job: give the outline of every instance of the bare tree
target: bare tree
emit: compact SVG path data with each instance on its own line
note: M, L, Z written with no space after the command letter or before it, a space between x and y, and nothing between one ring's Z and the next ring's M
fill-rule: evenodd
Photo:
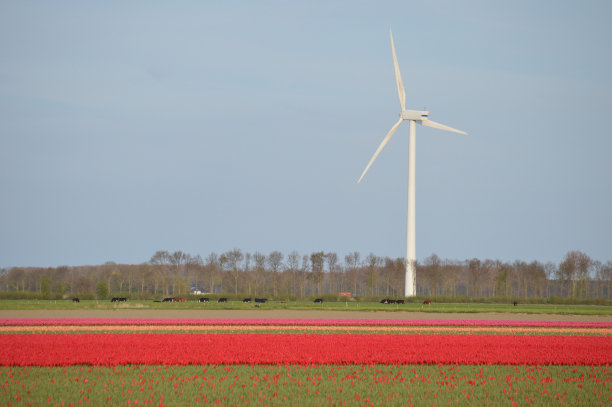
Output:
M305 254L302 258L302 263L300 268L298 271L298 280L300 295L301 298L304 298L306 294L307 282L309 274L310 266L310 260L309 256Z
M316 295L321 295L322 293L323 270L324 264L324 259L325 255L323 251L319 251L321 252L316 252L311 254L310 259L312 270L312 275L314 287L316 288Z
M194 283L194 290L201 291L201 281L203 273L204 262L201 256L198 254L194 256L190 256L189 261L187 265L187 271L190 281Z
M149 261L150 264L154 266L157 273L162 283L163 292L164 296L169 296L169 275L170 255L167 251L163 251L159 250L153 255Z
M612 299L612 261L607 261L605 265L602 268L602 269L601 273L602 277L606 283L606 298L610 299L611 297Z
M597 288L597 292L596 294L598 298L611 298L612 278L612 261L609 261L605 264L599 261L593 261L593 267L595 271L595 275Z
M276 298L278 295L278 286L279 272L282 266L283 254L278 251L272 251L268 256L268 264L272 273L273 285L273 296Z
M264 294L265 290L265 272L266 256L259 252L255 252L253 256L255 263L255 293L256 295L260 294Z
M329 253L325 254L325 259L327 263L329 274L329 292L332 294L337 293L338 291L337 273L336 272L338 268L338 256L334 251Z
M251 263L253 258L252 254L247 252L244 256L244 267L245 281L247 285L247 289L246 294L250 296L253 294L253 285L255 281L254 271L251 268Z
M154 267L147 263L144 263L139 266L138 271L138 277L140 284L140 295L143 296L145 291L146 287L149 292L152 289L154 295L157 295L158 283L157 279L155 277Z
M25 290L26 273L24 269L20 267L13 267L8 274L8 279L10 286L14 288L14 291L20 291L24 292Z
M296 274L299 268L299 254L297 251L293 251L288 255L287 262L287 271L290 275L289 291L290 295L296 295Z
M571 251L566 254L563 262L559 266L559 273L566 288L566 293L568 297L575 297L581 294L584 296L588 295L588 287L586 287L589 276L589 272L592 262L589 256L579 251ZM578 292L577 287L579 280L580 282L580 293Z
M468 264L469 294L467 295L477 296L479 295L480 281L482 277L483 272L481 262L479 259L474 258L468 262Z
M382 259L376 256L371 252L365 260L367 266L366 271L367 269L367 278L368 284L370 288L370 296L375 296L375 289L378 276L378 270L382 262Z
M346 272L349 274L348 279L350 282L352 289L352 296L358 295L358 275L357 270L359 266L360 262L360 253L356 251L345 256Z
M547 262L544 266L544 270L546 277L546 298L550 298L551 294L551 281L555 276L557 272L557 269L555 264L551 262Z
M581 285L580 290L580 294L582 298L589 298L590 294L589 286L590 282L590 271L593 264L593 260L587 255L585 253L579 252L580 254L577 259L578 275L578 279Z
M423 265L425 269L426 280L429 284L429 290L430 294L434 296L439 294L439 288L441 276L441 261L439 257L434 253L428 257L424 260Z
M207 277L208 281L209 290L210 294L215 292L215 286L219 279L219 274L221 266L220 259L218 255L214 252L212 252L206 257L205 273Z
M184 294L187 289L186 284L184 279L186 272L186 266L190 261L190 255L179 250L174 252L170 254L169 259L173 276L172 280L173 290L172 288L173 295L179 294Z
M233 250L226 252L221 256L223 260L222 261L232 278L234 285L234 294L237 295L239 290L238 289L238 284L240 277L241 271L239 265L242 260L243 260L244 256L240 249L235 248Z

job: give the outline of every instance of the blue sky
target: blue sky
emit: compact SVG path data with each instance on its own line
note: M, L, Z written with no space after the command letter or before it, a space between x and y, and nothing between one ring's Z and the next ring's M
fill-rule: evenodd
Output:
M580 250L601 261L612 260L612 136L609 125L612 114L612 25L612 4L608 1L489 1L366 2L353 1L103 2L0 2L0 266L46 266L145 262L157 250L179 250L202 255L239 248L252 253L334 251L341 256L353 251L395 257L405 256L408 126L401 127L360 184L355 182L399 113L388 31L392 27L409 108L430 110L430 119L470 132L468 137L417 126L417 259L437 253L441 258L560 261L568 250Z

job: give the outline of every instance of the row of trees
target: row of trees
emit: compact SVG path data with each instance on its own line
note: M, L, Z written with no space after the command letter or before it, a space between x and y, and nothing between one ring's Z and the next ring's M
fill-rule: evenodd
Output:
M402 297L404 286L405 259L382 257L371 254L363 258L358 251L345 255L343 263L336 253L323 251L300 255L296 250L286 255L276 250L268 254L244 252L238 248L219 254L212 252L205 258L180 251L157 251L148 262L136 265L124 265L108 262L102 265L46 268L27 268L17 267L0 270L0 290L16 295L29 293L43 298L57 298L75 295L105 296L119 294L143 298L186 295L197 290L203 293L216 293L277 298L305 298L311 296L336 295L341 292L350 292L351 296L386 297ZM603 298L612 300L612 260L604 263L592 259L583 252L570 251L560 264L516 261L511 263L494 260L473 259L462 261L444 260L433 254L417 264L417 295L436 296L541 298L559 297L581 299Z

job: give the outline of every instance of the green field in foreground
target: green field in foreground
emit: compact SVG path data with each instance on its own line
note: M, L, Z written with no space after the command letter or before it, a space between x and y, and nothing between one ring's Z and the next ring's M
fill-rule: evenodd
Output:
M610 387L612 372L608 366L529 366L475 365L389 365L357 366L351 365L295 366L240 365L218 366L201 365L197 366L126 366L104 367L82 366L56 367L14 367L0 366L0 404L5 405L43 405L47 406L92 405L224 405L231 406L260 405L339 406L343 405L440 406L465 404L494 406L505 405L547 406L552 405L610 405L612 398Z
M355 301L339 302L326 302L320 304L304 301L270 301L264 304L245 303L238 301L200 303L196 301L190 301L182 303L169 303L155 302L151 300L129 300L124 303L113 303L109 301L89 300L83 300L78 303L74 303L70 300L0 300L0 310L110 310L115 309L148 310L260 310L355 311L394 311L440 313L510 313L533 314L588 315L612 315L612 306L586 305L532 304L520 304L516 306L508 304L458 303L434 303L427 305L417 303L397 304L381 304L377 302L359 302Z

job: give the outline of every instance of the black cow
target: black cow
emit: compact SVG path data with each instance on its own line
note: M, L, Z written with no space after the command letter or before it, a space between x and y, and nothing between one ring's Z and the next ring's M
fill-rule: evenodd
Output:
M405 300L401 299L400 300L396 300L396 304L405 304Z
M243 303L249 303L251 302L251 298L245 298L244 300L243 298Z
M170 297L166 298L165 298L161 301L164 302L173 302L174 298Z
M323 299L322 298L318 298L314 300L314 303L323 303Z
M125 297L113 297L111 300L111 302L126 302L127 300L127 298Z
M266 303L268 300L265 298L255 298L254 302L255 301L257 303Z
M199 302L204 303L208 303L210 299L208 297L202 297L204 298L200 298L199 301Z
M379 302L382 304L389 304L390 302L390 300L388 299L384 299Z
M516 302L515 300L513 303L514 306L517 306L518 304L517 300Z
M80 302L79 298L76 297L72 299L73 304L74 303L78 303Z
M228 299L224 297L220 298L219 298L218 302L220 303L224 303L228 301Z

